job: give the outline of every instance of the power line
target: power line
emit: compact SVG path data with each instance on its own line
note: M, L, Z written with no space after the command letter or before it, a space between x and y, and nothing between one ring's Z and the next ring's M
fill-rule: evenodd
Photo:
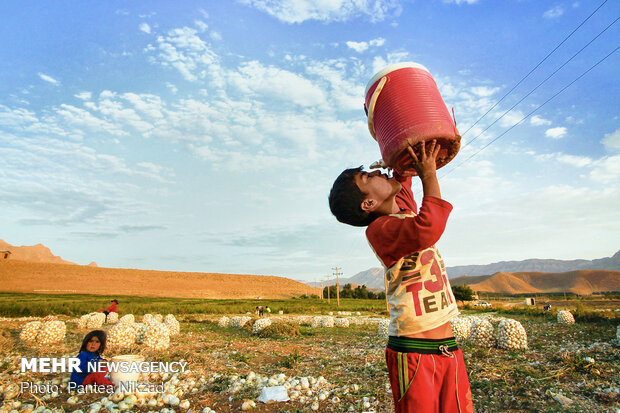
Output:
M442 174L442 178L446 176L461 166L474 157L483 150L499 139L515 127L522 123L526 119L545 105L560 94L565 90L584 76L605 60L615 53L620 47L619 45L612 51L564 87L540 105L526 115L520 120L514 124L509 128L505 131L496 137L462 162L443 175Z
M549 75L541 82L506 111L469 142L463 146L463 148L467 146L473 142L502 118L524 100L528 97L541 86L545 83L567 64L571 61L592 43L597 39L620 19L620 17L618 17L584 46L578 51L574 54L566 61L553 72Z
M582 26L609 0L604 0L598 7L567 36L550 52L532 69L520 80L485 113L468 128L461 136L465 136L471 129L500 103L505 98L514 90L532 73L544 62L563 44Z

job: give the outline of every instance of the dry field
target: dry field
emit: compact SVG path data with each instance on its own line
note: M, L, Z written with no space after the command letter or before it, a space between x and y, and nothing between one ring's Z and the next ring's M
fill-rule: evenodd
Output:
M63 264L10 260L0 261L0 291L7 292L38 293L62 293L116 296L135 295L150 297L169 297L214 299L227 298L232 299L255 298L289 298L293 296L320 294L320 289L314 288L297 281L283 277L250 275L161 271L129 269L120 269Z
M251 327L218 327L219 316L194 314L181 317L181 334L173 337L169 349L160 351L148 350L141 344L122 351L105 352L107 357L120 353L141 353L150 361L188 361L190 373L176 377L150 377L150 383L166 382L182 392L179 398L189 400L191 411L199 412L208 407L217 412L239 412L245 400L255 401L257 412L312 412L312 403L318 403L318 411L332 412L363 411L386 412L393 411L384 358L385 339L377 335L377 319L372 315L346 316L352 323L349 328L310 328L311 315L270 316L272 320L290 321L300 334L293 337L271 334L263 338L251 333ZM466 342L462 345L468 367L476 412L616 412L620 405L620 349L611 344L617 333L614 322L558 325L552 317L507 316L521 321L528 333L529 349L517 351L480 348ZM30 347L18 338L20 330L27 320L5 318L0 321L0 351L3 355L0 365L0 385L4 393L12 384L39 379L45 381L60 380L67 375L19 373L19 359L23 357L75 355L86 330L78 330L76 320L61 316L67 323L67 336L62 343L43 347ZM80 396L76 404L68 404L69 395L61 391L59 396L43 400L40 395L25 393L4 401L0 411L21 410L25 404L45 404L48 408L88 412L90 404L101 400L102 395L91 394ZM292 384L291 394L297 385L305 387L302 377L311 377L309 387L301 389L299 397L287 402L264 404L257 401L262 385L257 385L262 378ZM154 407L136 405L132 411L182 410L165 404Z

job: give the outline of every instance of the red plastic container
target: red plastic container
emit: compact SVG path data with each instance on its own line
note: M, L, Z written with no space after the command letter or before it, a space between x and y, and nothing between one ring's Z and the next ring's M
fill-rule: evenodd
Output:
M438 169L452 160L460 150L460 136L453 119L449 112L429 71L422 65L410 61L389 66L375 74L366 87L365 96L365 107L368 117L369 132L378 142L384 162L398 171L416 174L411 167L411 157L405 149L409 146L436 139L441 148L436 161Z

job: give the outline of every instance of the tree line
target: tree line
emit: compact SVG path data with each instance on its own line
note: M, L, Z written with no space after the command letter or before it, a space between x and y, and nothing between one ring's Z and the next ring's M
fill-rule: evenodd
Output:
M340 291L340 297L343 298L366 299L385 299L385 292L383 291L376 293L367 289L366 285L359 285L354 289L350 283L344 285ZM452 290L454 295L457 300L462 302L476 300L475 293L468 285L453 285ZM336 285L323 288L323 297L328 298L328 289L330 298L336 298Z
M354 289L350 283L344 285L340 291L340 298L368 299L385 299L385 292L381 291L381 292L376 293L367 289L366 285L359 285ZM336 285L323 288L323 297L326 298L328 297L328 289L330 298L336 298Z

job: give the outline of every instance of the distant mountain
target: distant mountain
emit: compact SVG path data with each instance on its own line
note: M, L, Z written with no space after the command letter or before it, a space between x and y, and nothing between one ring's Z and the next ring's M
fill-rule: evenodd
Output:
M10 253L0 253L0 259L4 259L25 261L45 263L68 264L75 264L75 263L64 260L61 257L53 255L49 248L41 244L39 244L32 246L13 246L0 239L0 251L7 251Z
M472 276L489 275L503 272L507 273L530 272L559 273L564 273L579 270L597 270L620 271L620 250L611 257L589 260L566 260L544 259L531 259L520 261L505 261L484 265L475 265L447 267L447 272L450 279L465 276ZM369 269L358 273L351 277L344 278L340 278L340 284L352 283L365 285L369 288L376 288L384 290L384 282L383 269L379 267L373 267ZM320 288L320 283L312 282L305 282L309 285ZM330 285L335 285L335 279L331 279ZM515 290L522 287L515 286ZM323 285L328 285L326 280Z
M599 270L620 271L620 250L610 257L591 260L585 260L581 259L575 260L535 259L529 259L521 261L503 261L485 265L472 265L447 267L448 277L453 278L468 275L485 275L494 274L498 272L549 272L558 273L579 270Z
M379 267L374 267L364 271L360 272L346 280L346 283L353 283L363 285L365 285L369 288L378 288L382 290L386 289L385 288L384 283L384 273L383 268Z
M352 284L352 288L354 288L358 285L366 285L367 288L384 290L384 284L383 269L379 267L374 267L364 271L360 272L351 277L341 277L338 283L342 286L346 284ZM336 278L331 278L333 279L323 281L323 286L334 285L336 284ZM308 285L319 288L321 287L321 282L313 282L301 281Z
M475 291L495 292L512 294L533 293L570 292L582 295L587 295L595 292L612 291L620 291L620 272L616 271L592 270L578 270L561 273L523 272L512 273L499 272L492 275L474 276L463 276L451 280L451 285L468 285Z

